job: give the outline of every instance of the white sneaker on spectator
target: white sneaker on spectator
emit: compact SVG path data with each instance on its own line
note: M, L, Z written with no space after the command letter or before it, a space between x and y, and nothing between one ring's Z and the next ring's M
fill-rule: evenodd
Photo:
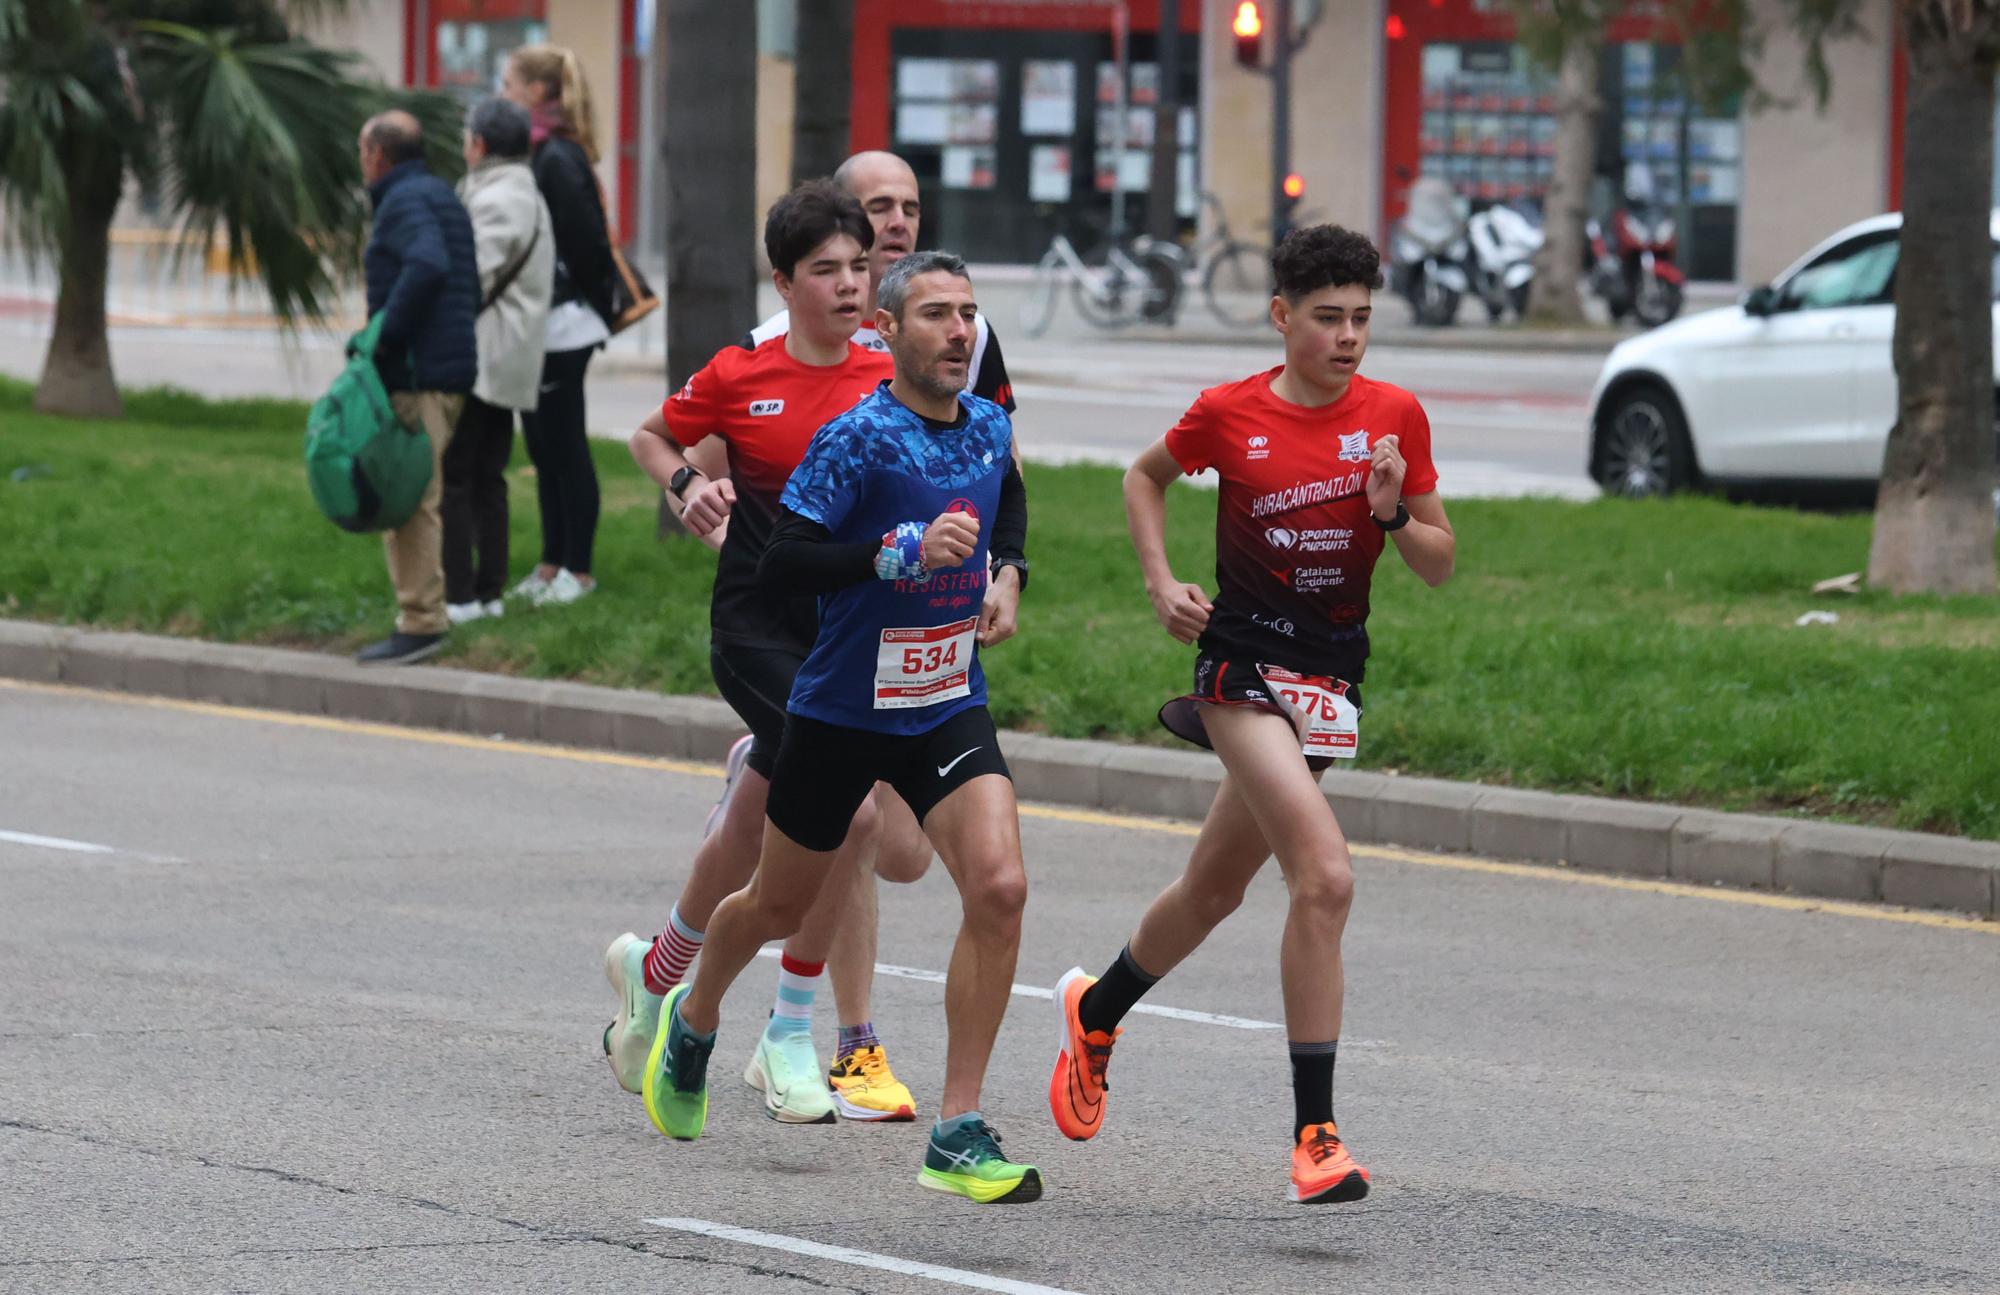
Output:
M497 598L483 603L484 613L487 617L499 618L504 615L505 607L504 602Z
M513 587L509 596L526 598L532 601L538 602L551 583L549 579L542 577L537 567Z
M495 613L489 612L486 606L476 600L464 603L447 604L446 611L448 621L454 625L461 625Z
M534 598L537 605L565 605L573 603L593 592L596 587L595 581L586 584L570 571L564 567Z

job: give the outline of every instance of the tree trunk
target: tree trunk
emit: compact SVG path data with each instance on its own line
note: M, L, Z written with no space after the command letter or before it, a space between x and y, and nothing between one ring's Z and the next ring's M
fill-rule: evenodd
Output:
M1545 241L1535 260L1529 317L1534 323L1573 326L1588 322L1578 288L1586 243L1585 234L1591 178L1594 170L1598 115L1601 105L1597 90L1601 37L1573 35L1566 42L1559 70L1556 111L1557 121L1551 181L1545 203Z
M1975 20L1973 33L1936 27L1930 6L1914 7L1906 27L1909 72L1905 111L1904 220L1896 279L1893 351L1899 391L1897 423L1888 435L1867 574L1870 586L1898 593L1995 593L1995 405L1991 287L1989 281L1995 65L1990 46L1995 19L1991 6Z
M71 221L64 246L59 251L60 282L53 330L33 404L38 412L84 418L119 417L123 411L108 348L106 298L108 279L109 233L121 192L122 164L115 150L108 157L73 157L66 165Z
M794 113L791 181L794 186L808 179L831 176L850 153L851 77L854 19L854 0L807 0L798 5L794 65Z
M720 5L710 0L665 0L666 46L665 126L661 146L666 177L667 355L668 390L676 390L723 348L739 340L756 322L756 248L762 227L756 211L755 152L757 45L755 6ZM663 498L660 511L662 533L679 529L679 522Z

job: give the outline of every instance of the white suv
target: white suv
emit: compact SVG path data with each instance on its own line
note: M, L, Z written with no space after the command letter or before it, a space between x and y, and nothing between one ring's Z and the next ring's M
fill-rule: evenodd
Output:
M1588 473L1609 493L1639 496L1666 494L1703 483L1723 485L1830 483L1872 484L1879 479L1886 439L1897 413L1897 384L1892 362L1893 296L1901 221L1899 212L1856 223L1821 243L1771 284L1748 293L1741 304L1688 317L1623 342L1610 352L1593 391ZM2000 261L1976 269L2000 287ZM2000 351L2000 304L1996 304L1995 350ZM2000 211L1994 212L1991 234L2000 242Z

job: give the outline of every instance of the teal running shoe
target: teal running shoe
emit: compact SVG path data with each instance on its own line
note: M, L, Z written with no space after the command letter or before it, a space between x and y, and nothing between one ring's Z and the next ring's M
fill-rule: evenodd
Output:
M713 1034L704 1040L686 1028L676 1008L691 988L684 983L666 994L662 1007L663 1028L657 1029L644 1077L642 1095L649 1116L660 1133L678 1140L695 1140L704 1128L708 1108L707 1067L714 1043Z
M979 1203L1027 1203L1041 1198L1042 1178L1034 1166L1011 1163L1000 1150L1000 1136L983 1118L974 1114L947 1130L943 1121L933 1126L919 1183L924 1187L964 1197Z

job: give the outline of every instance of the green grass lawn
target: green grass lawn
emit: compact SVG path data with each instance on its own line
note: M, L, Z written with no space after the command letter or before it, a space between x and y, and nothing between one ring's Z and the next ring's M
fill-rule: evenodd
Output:
M1865 566L1870 518L1751 508L1694 497L1668 503L1464 501L1449 504L1461 541L1456 579L1430 591L1390 557L1378 579L1361 765L1494 783L1824 815L2000 838L2000 604L1991 601L1810 596L1811 582ZM377 541L338 532L312 509L299 463L303 408L283 403L212 404L170 393L134 394L123 423L75 423L32 415L25 386L0 383L0 613L50 621L344 651L387 632L394 606ZM1168 741L1153 719L1160 701L1186 686L1192 654L1156 628L1125 538L1115 470L1078 467L1031 469L1033 579L1019 637L987 656L995 713L1003 724L1061 735ZM654 492L616 443L594 446L606 493L596 561L602 592L570 608L519 612L453 634L452 665L679 692L712 693L705 650L712 555L693 541L654 539ZM1212 588L1212 493L1178 488L1171 504L1177 571ZM517 448L513 495L515 574L537 555L533 483ZM1813 607L1838 611L1838 626L1797 628L1793 619Z

